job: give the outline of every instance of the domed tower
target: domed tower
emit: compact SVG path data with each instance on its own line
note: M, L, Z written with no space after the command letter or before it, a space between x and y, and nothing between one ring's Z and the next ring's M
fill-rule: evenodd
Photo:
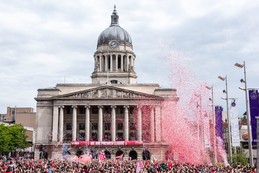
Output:
M97 84L132 84L136 83L137 76L135 72L135 59L136 57L133 51L133 47L131 38L127 31L123 29L123 28L119 26L119 16L117 15L116 6L114 6L113 12L111 16L111 25L101 33L98 39L97 45L97 49L94 55L94 63L95 67L91 77L92 79L92 83Z

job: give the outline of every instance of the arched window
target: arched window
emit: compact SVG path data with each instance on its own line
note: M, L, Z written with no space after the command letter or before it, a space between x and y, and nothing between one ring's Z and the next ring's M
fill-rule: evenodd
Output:
M111 80L110 83L113 84L117 84L119 82L116 80Z

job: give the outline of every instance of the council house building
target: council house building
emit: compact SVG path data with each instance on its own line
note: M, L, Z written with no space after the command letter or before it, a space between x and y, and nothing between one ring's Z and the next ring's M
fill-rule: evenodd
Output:
M79 154L84 153L87 149L96 153L101 151L105 152L107 158L114 158L118 156L134 159L149 159L153 157L157 159L164 159L167 148L167 143L163 139L162 118L163 120L163 101L177 102L178 98L176 94L176 90L171 88L162 88L156 83L138 83L135 65L137 58L133 50L133 43L128 32L119 25L119 18L115 6L111 18L111 24L98 37L96 50L93 55L94 61L94 69L91 76L93 82L88 84L84 83L80 84L72 83L57 84L55 87L38 89L36 100L37 104L36 121L35 158L38 158L43 149L47 153L49 158L62 158L64 143L69 149L70 154Z

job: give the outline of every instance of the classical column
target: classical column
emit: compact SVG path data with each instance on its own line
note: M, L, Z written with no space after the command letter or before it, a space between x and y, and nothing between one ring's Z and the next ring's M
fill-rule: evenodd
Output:
M108 70L108 61L109 55L106 55L105 58L105 72L109 71Z
M99 56L94 56L94 72L95 70L98 71L97 67L96 69L97 65L97 57Z
M122 73L124 69L124 62L123 64L124 56L122 54L121 59L121 69Z
M161 119L160 106L156 106L155 109L155 113L156 127L156 142L160 142L161 140Z
M124 106L124 140L127 141L129 140L129 110L128 112L129 106Z
M103 137L103 106L98 106L99 109L98 114L98 141L102 141Z
M102 70L102 64L103 66L102 61L103 56L100 56L99 59L99 72L103 71Z
M142 115L141 106L137 106L138 110L137 121L137 139L140 141L142 141Z
M133 59L133 69L135 69L135 56Z
M101 66L100 61L101 56L97 56L99 57L96 57L96 66L97 68L96 69L98 73L100 70L100 64Z
M115 141L116 139L116 111L115 110L116 106L111 106L112 110L111 111L111 117L112 115L111 120L111 137L112 141Z
M116 53L115 65L116 63L115 67L115 71L118 72L118 55Z
M77 134L76 136L77 132L76 130L77 128L77 106L72 106L73 110L73 114L72 125L72 141L76 141L76 138Z
M134 69L134 57L132 55L131 60L131 65L133 71Z
M58 129L58 108L57 106L53 106L53 119L52 134L52 142L57 142L58 140L57 141Z
M154 142L155 140L155 132L154 128L155 130L154 122L155 124L154 117L154 109L151 105L150 110L151 108L150 113L150 128L151 142Z
M112 63L113 59L113 55L111 55L110 58L110 70L112 73L113 69L113 61Z
M64 106L60 106L60 113L59 128L59 141L62 142L63 142L63 134L65 133L63 131L64 127L63 129L64 125Z
M86 108L85 112L85 141L89 141L90 137L90 106L88 105L84 107Z
M127 57L126 68L127 70L125 71L129 71L129 56L127 54Z

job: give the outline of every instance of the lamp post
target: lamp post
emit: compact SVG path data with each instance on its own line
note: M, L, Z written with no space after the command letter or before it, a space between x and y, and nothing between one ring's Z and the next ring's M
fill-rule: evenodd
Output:
M223 93L227 94L226 95L226 105L227 113L228 129L228 148L229 160L231 164L232 162L232 151L231 136L231 130L230 119L229 112L228 99L229 101L228 96L228 89L227 78L227 74L225 77L219 76L218 77L220 80L225 81L225 85L226 89L222 91L224 92Z
M214 107L214 99L213 84L211 87L207 86L205 87L210 90L211 90L211 98L208 99L212 102L212 112L213 128L213 144L214 160L214 164L218 163L217 162L217 158L216 143L216 132L215 134L216 126L215 114Z
M249 154L249 160L250 166L253 166L253 161L252 148L252 144L251 127L250 112L248 106L249 108L248 103L248 91L247 86L246 71L246 67L245 62L244 60L243 64L235 63L235 66L239 68L243 68L244 70L244 79L241 79L240 81L241 83L245 83L245 87L244 92L245 90L246 107L247 122L248 134L248 138Z

